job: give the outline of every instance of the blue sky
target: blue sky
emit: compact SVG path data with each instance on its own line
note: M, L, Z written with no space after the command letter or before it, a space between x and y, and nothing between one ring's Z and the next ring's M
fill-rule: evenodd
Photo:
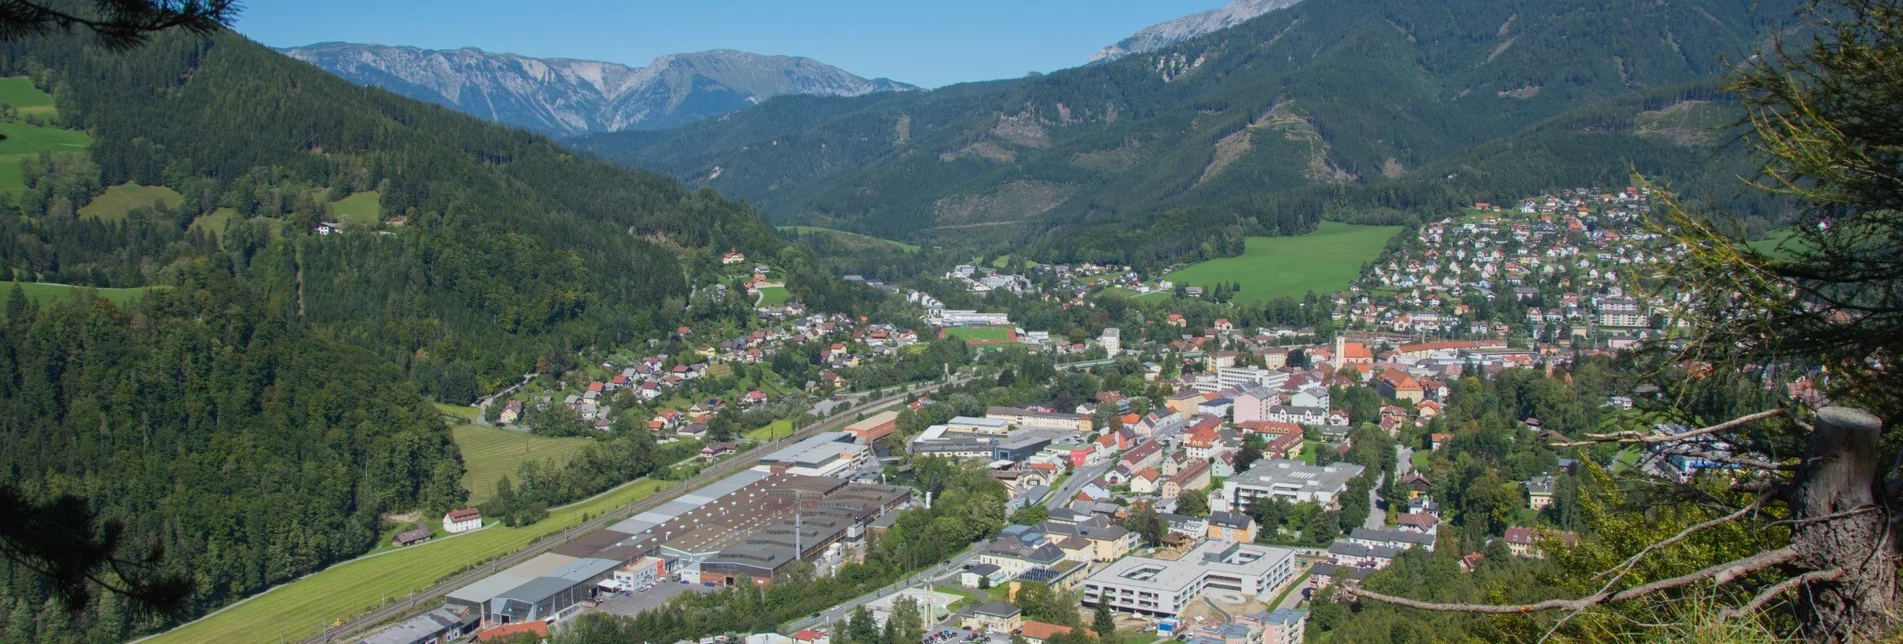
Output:
M958 0L930 3L901 0L537 0L330 0L319 2L266 0L247 3L236 30L269 46L289 46L328 41L363 42L431 48L472 47L539 57L568 57L644 65L657 55L725 48L814 58L866 77L885 77L929 87L967 81L1014 77L1080 65L1096 50L1148 25L1220 6L1224 0Z

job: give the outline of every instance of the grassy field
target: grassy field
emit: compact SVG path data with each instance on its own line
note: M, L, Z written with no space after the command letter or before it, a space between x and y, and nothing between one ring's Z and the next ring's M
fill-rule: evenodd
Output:
M1792 258L1792 248L1787 242L1794 245L1802 242L1792 241L1792 233L1787 230L1771 234L1764 239L1750 242L1746 245L1757 251L1773 257L1787 259Z
M146 294L147 288L105 288L95 289L61 284L30 282L22 282L0 281L0 293L10 293L14 285L18 284L24 291L29 300L42 304L57 298L68 297L84 290L90 290L107 299L120 304L142 297Z
M20 167L22 161L29 157L37 156L41 151L66 152L83 152L90 144L91 140L85 132L47 127L39 127L20 122L0 122L0 134L6 137L0 141L0 192L18 193L25 188Z
M538 436L529 433L463 423L452 426L453 437L462 454L466 468L462 481L464 488L470 491L470 504L477 504L486 500L493 492L496 481L506 474L513 474L521 463L532 460L551 459L562 462L592 441L584 438L554 438Z
M1315 233L1296 237L1248 237L1244 255L1200 262L1163 276L1172 282L1209 288L1218 282L1238 282L1242 287L1235 301L1246 302L1286 297L1301 297L1310 290L1321 296L1347 287L1358 277L1362 263L1374 260L1390 238L1402 228L1394 226L1364 226L1325 221Z
M984 326L982 327L952 327L945 330L945 337L963 339L969 341L1005 341L1009 339L1011 331L1009 327L993 326Z
M380 193L376 191L369 191L354 194L330 204L331 212L337 221L355 225L372 226L380 222Z
M36 115L46 119L57 119L57 111L52 97L39 89L25 76L0 78L0 102L10 105L17 110L21 116Z
M473 406L438 403L434 403L434 406L440 410L445 416L457 419L464 422L474 422L479 414L481 409Z
M1326 444L1315 440L1305 440L1302 453L1300 457L1300 461L1311 466L1315 464L1317 451L1321 449L1327 448Z
M109 221L123 220L132 209L140 207L152 207L161 202L172 208L177 208L182 202L182 196L169 188L161 186L145 186L129 183L111 187L80 209L79 214L83 217Z
M763 306L774 306L783 304L791 299L791 295L784 286L776 286L774 287L763 287L759 289L761 296L760 304Z
M193 623L147 640L153 644L220 642L226 644L278 642L280 635L289 642L315 633L319 626L374 608L383 596L393 600L430 586L471 564L519 550L535 541L599 515L655 493L670 483L645 479L582 502L552 511L547 519L527 527L509 528L496 525L482 530L336 565Z
M779 226L778 230L795 232L799 234L818 233L830 233L845 236L883 242L889 244L907 252L918 252L920 248L918 245L892 240L879 238L852 232L822 227L804 226Z

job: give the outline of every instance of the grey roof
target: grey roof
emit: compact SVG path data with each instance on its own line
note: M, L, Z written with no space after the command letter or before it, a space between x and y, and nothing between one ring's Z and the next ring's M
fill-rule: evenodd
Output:
M529 603L539 603L574 587L577 583L566 579L551 577L540 577L496 596L497 599L517 600Z
M415 644L416 642L435 641L434 638L452 629L459 630L468 619L447 607L417 616L359 640L359 644Z
M1349 480L1361 475L1365 469L1363 466L1346 463L1335 463L1325 466L1314 466L1287 459L1262 459L1246 471L1228 479L1227 483L1262 488L1282 486L1297 486L1305 491L1334 491L1345 487Z
M975 614L1004 617L1010 617L1018 615L1023 611L1016 606L1008 603L995 601L978 605L972 608L971 612Z
M1246 514L1226 512L1211 512L1208 518L1209 522L1213 524L1239 529L1245 529L1253 522L1253 518Z
M988 575L997 572L1001 568L992 564L981 564L967 565L964 570L966 572L981 575Z
M593 558L582 558L559 570L550 573L546 576L566 579L578 583L583 582L602 574L610 571L619 566L621 562L605 559Z
M482 604L507 591L520 586L530 579L504 573L498 573L451 592L448 596L449 600L472 604Z
M1374 529L1363 527L1355 527L1349 535L1351 539L1382 543L1401 543L1428 547L1432 547L1436 541L1436 535L1396 530L1380 529Z
M1367 546L1345 541L1335 541L1327 551L1332 555L1354 557L1371 557L1387 559L1392 559L1399 555L1401 549L1390 546Z

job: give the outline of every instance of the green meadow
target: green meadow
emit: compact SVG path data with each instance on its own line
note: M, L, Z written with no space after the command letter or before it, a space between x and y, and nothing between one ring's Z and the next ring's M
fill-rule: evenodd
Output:
M1362 265L1376 258L1392 236L1402 229L1397 226L1369 226L1323 222L1315 233L1291 237L1248 237L1244 255L1195 263L1163 276L1172 282L1208 288L1219 282L1233 282L1242 285L1235 301L1244 302L1301 296L1310 291L1324 295L1346 288L1358 278Z

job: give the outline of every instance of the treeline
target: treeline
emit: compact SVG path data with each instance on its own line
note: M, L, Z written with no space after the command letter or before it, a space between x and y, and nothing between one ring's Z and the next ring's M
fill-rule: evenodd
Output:
M155 572L184 575L199 582L187 608L191 616L370 550L380 537L382 513L454 507L466 498L458 483L464 469L445 425L396 368L358 348L316 336L261 302L267 296L203 260L191 262L177 288L156 290L124 309L84 294L39 306L30 303L18 286L9 293L0 332L0 471L31 500L72 494L90 499L102 520L120 522L129 538L121 558L132 562L160 553ZM78 616L59 608L38 576L18 562L0 561L0 631L11 641L115 642L170 625L164 617L132 615L122 599L107 593Z
M957 465L943 459L925 458L914 463L918 472L914 485L918 494L933 493L932 507L906 510L892 529L867 536L864 561L844 564L835 575L818 576L810 564L795 563L763 587L746 580L715 593L684 593L655 609L640 614L631 619L597 613L583 616L556 637L557 644L625 644L629 642L670 642L723 634L746 634L776 631L780 624L816 613L900 579L908 573L932 567L978 540L992 537L1004 526L1007 492L978 465ZM860 633L852 642L875 642L863 631L869 622L856 626L849 622L839 633Z

